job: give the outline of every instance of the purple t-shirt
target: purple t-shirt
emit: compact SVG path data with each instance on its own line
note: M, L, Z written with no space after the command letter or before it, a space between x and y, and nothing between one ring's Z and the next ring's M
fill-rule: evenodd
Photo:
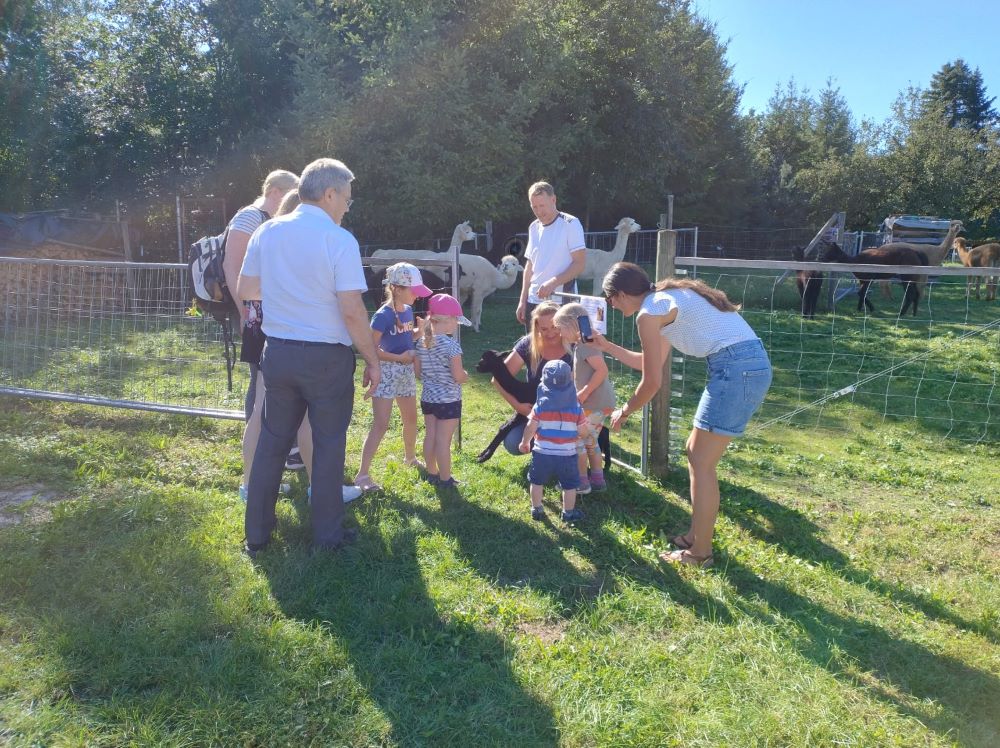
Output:
M546 359L540 360L535 370L531 371L530 352L530 346L531 340L530 335L525 335L516 343L513 350L521 357L524 362L527 372L526 382L534 383L536 387L541 380L541 375L544 365L549 361ZM561 360L573 367L573 359L571 354L568 353L562 356Z
M412 306L406 305L403 311L396 312L390 304L385 304L374 313L371 320L371 328L381 333L379 347L386 352L394 354L401 354L415 348L413 336L414 320Z

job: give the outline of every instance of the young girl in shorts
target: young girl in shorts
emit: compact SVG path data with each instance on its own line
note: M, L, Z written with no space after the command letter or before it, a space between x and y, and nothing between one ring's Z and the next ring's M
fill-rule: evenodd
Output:
M453 336L459 324L470 326L471 322L463 316L460 304L454 297L447 294L436 294L428 301L428 318L424 324L422 337L417 347L416 373L422 382L421 409L425 419L425 434L423 442L423 454L429 482L435 485L454 488L459 485L451 474L451 441L460 421L462 384L468 380L468 374L462 366L462 349Z
M373 395L373 423L364 442L359 470L354 485L363 491L379 489L369 473L371 463L388 428L394 399L399 409L403 430L404 463L409 466L422 467L414 452L417 432L416 387L414 371L415 337L421 332L411 307L415 299L432 295L431 291L422 282L420 271L410 263L397 263L387 269L384 283L386 287L386 300L373 316L370 323L380 362L381 380Z
M603 458L597 446L597 435L615 408L615 395L603 354L596 346L582 339L578 319L589 314L581 304L569 303L559 308L553 320L559 330L565 345L572 350L574 383L590 431L578 441L578 461L580 476L580 484L576 494L606 491L606 484L603 472Z

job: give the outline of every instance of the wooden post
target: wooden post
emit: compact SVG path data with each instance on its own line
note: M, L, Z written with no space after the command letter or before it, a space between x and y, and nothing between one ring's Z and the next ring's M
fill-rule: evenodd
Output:
M650 464L652 475L664 478L669 472L670 401L672 382L672 354L669 349L663 367L660 389L650 403ZM656 276L657 281L674 276L676 251L677 231L664 229L658 232L657 241Z

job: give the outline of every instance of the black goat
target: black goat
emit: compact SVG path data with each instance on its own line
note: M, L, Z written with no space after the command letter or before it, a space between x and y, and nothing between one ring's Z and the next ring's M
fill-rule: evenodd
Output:
M485 350L476 366L476 371L491 375L504 390L515 397L519 403L534 404L537 394L537 387L510 374L504 362L510 351L499 352L492 350ZM490 459L509 433L519 426L527 423L527 417L515 412L498 430L489 444L476 458L478 463L482 463ZM603 426L598 436L598 445L604 457L604 470L609 471L611 463L609 430Z
M796 284L800 295L802 316L811 319L815 317L816 308L824 276L822 272L811 270L796 270ZM794 247L792 251L793 259L798 262L804 262L804 251L802 247Z
M928 265L928 258L925 253L905 247L872 248L864 250L854 257L849 256L835 243L830 243L823 255L823 262L835 262L851 264L908 265ZM925 281L924 276L916 274L899 274L905 286L904 300L898 316L903 316L912 302L913 315L916 316L922 286ZM867 296L871 282L887 278L885 274L854 272L855 277L860 281L857 311L861 311L865 308L874 313L874 308Z

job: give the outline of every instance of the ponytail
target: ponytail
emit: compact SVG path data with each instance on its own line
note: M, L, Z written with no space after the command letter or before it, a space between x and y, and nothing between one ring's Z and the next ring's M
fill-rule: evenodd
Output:
M424 322L421 340L424 348L430 350L433 344L434 335L432 323L432 315L428 314Z
M709 286L700 280L669 278L653 284L644 270L639 266L632 263L620 262L612 266L605 278L601 287L606 297L620 293L630 296L643 297L656 291L676 289L684 289L693 291L702 297L718 310L724 312L738 312L741 307L731 302L723 291Z

